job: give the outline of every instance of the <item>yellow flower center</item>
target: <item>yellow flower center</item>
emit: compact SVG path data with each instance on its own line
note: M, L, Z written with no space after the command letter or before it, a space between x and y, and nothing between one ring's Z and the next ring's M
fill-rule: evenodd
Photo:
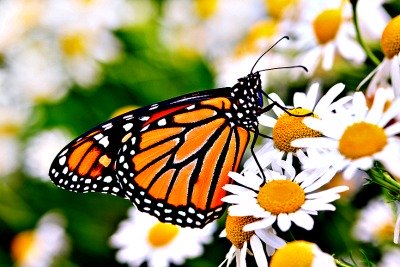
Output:
M284 113L278 118L272 132L272 136L274 143L275 148L287 152L295 152L300 148L292 147L291 142L296 139L301 138L313 137L317 137L321 136L321 133L312 129L308 127L302 122L305 117L298 117L293 115L305 115L313 113L309 110L301 108L296 108L288 111L291 115ZM318 117L314 114L311 114L312 117Z
M294 6L296 4L297 0L265 0L265 6L266 4L268 10L267 11L270 16L275 19L281 19L285 13L288 7Z
M18 263L22 263L27 259L28 255L34 251L35 244L36 240L36 235L34 231L26 231L20 233L13 238L11 245L11 253L14 260Z
M85 37L83 33L76 33L72 34L66 35L60 39L60 43L62 51L68 56L72 57L81 55L85 54L86 50Z
M249 241L249 240L254 233L254 231L251 231L245 232L242 230L244 226L253 222L257 220L257 219L251 216L232 216L228 215L226 219L226 228L227 238L235 247L239 249L243 247L244 242Z
M352 126L347 127L339 141L339 152L347 158L352 159L356 159L367 156L370 156L377 152L381 151L387 143L387 137L383 129L377 125L365 122L359 122L351 125Z
M277 250L271 258L270 267L279 267L283 266L288 267L312 267L313 260L314 256L313 250L315 245L312 243L299 240L301 241L296 241L290 242L281 248Z
M385 242L393 240L394 226L393 222L390 221L390 222L383 223L375 232L376 239L381 242Z
M274 36L277 32L278 26L277 22L274 20L264 20L255 24L250 30L247 36L244 40L240 42L236 49L236 54L239 56L250 53L253 53L259 50L260 47L265 46L266 41L265 40L270 38Z
M203 19L206 19L210 17L215 14L216 11L218 6L218 0L195 0L195 9L198 16Z
M179 232L179 228L178 226L167 223L158 222L153 226L150 229L147 238L152 247L157 248L168 245L168 244L172 242Z
M301 208L305 201L305 194L303 189L296 183L289 180L272 180L261 187L258 194L257 199L258 202L261 207L275 215L282 213L291 213L296 211Z
M334 40L339 29L342 19L341 9L327 9L322 12L317 16L313 22L313 27L316 38L320 44L325 44L330 41Z
M400 15L399 15L395 17L387 24L387 25L382 34L381 41L381 47L386 57L390 59L391 58L400 53Z

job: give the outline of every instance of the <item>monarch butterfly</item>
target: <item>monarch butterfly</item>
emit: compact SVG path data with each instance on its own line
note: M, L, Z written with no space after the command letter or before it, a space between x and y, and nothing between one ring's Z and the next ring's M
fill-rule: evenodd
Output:
M258 131L258 123L257 116L269 109L271 105L263 108L263 93L261 86L260 71L253 72L254 68L261 57L270 50L273 46L260 56L247 76L240 78L234 86L193 93L181 96L131 111L107 121L90 130L68 144L55 158L50 168L49 175L57 186L75 192L100 192L119 196L128 199L140 210L156 216L160 221L173 223L185 227L199 228L220 217L224 211L224 205L221 199L225 194L222 186L231 182L227 172L237 170L249 141L250 132L256 133L251 148L252 155Z

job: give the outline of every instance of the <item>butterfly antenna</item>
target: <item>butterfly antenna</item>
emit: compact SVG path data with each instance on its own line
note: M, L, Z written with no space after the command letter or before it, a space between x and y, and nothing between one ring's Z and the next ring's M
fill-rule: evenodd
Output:
M258 62L260 61L262 57L272 49L280 42L284 39L289 40L289 37L287 36L285 36L281 38L277 41L271 46L257 59L252 68L250 72L251 73L253 73L253 71Z
M272 70L287 69L297 68L301 68L306 72L308 72L308 70L305 66L301 65L295 65L291 66L286 66L278 67L268 68L257 71L258 72L268 71Z

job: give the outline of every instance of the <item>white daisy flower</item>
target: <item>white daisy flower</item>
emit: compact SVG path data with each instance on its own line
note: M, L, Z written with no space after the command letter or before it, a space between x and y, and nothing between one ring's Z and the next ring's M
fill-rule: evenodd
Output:
M285 241L277 236L273 228L259 229L252 231L243 232L243 227L248 224L259 220L251 216L230 216L228 213L226 220L226 227L219 236L221 237L225 237L233 244L227 254L225 259L220 266L222 266L226 261L226 266L230 265L234 258L236 259L236 266L246 266L246 256L250 248L252 253L253 254L258 266L268 266L268 261L266 255L271 256L275 251L277 249L285 245ZM265 250L263 244L263 243L265 243Z
M19 167L20 157L19 158L20 148L20 143L18 139L13 136L6 136L0 135L0 145L1 149L0 154L0 177L3 177L12 173Z
M362 37L368 40L375 41L379 40L384 29L387 24L391 19L385 8L383 6L388 0L358 0L357 7L357 11L359 26Z
M400 257L400 249L398 248L392 248L384 253L381 259L377 265L377 267L399 267Z
M173 224L159 222L156 218L146 213L140 213L137 209L132 207L128 212L130 217L121 223L118 230L112 236L110 240L112 247L119 249L116 255L117 261L128 264L128 266L139 266L145 261L149 267L165 267L171 264L182 265L187 258L192 258L200 256L203 252L203 245L211 242L213 234L216 228L216 224L211 223L201 229L182 228Z
M248 29L260 18L264 15L264 9L261 1L257 0L246 1L236 0L187 1L173 0L169 0L165 2L163 9L164 13L162 21L163 26L161 34L164 41L168 46L182 51L200 53L210 58L217 58L231 53L234 47L243 36Z
M400 15L398 15L389 22L384 30L382 34L381 41L381 48L385 56L383 60L371 74L367 78L373 76L369 85L367 91L368 96L372 95L376 89L382 86L384 87L387 86L390 77L392 87L393 87L396 96L400 96L400 28Z
M281 166L271 170L265 170L265 182L262 178L251 172L246 172L242 175L230 171L229 176L238 183L238 185L230 184L224 186L223 188L232 194L222 198L223 201L232 204L229 208L229 214L233 216L253 216L261 219L246 225L243 230L248 231L270 227L276 220L279 228L283 231L287 231L293 223L307 230L313 229L314 221L310 215L316 215L318 211L329 210L335 210L335 206L329 203L341 197L338 193L348 190L348 186L337 186L324 191L314 192L330 181L335 173L333 170L305 170L296 175L295 168L283 160L276 163Z
M281 248L277 250L271 259L270 267L279 267L284 266L289 267L300 266L321 267L319 266L330 267L336 267L335 260L332 256L322 251L316 244L305 241L300 240L290 242Z
M53 129L40 132L29 139L26 145L24 159L24 168L27 174L33 177L37 177L45 181L49 181L48 172L52 161L60 150L67 144L70 139L69 135L65 131L58 129Z
M326 1L312 4L304 3L307 7L304 15L305 21L302 26L297 29L300 38L299 45L299 50L306 48L299 57L300 64L306 66L309 71L306 75L313 75L320 66L324 71L331 70L334 64L335 57L339 56L354 64L361 64L366 58L366 54L362 48L355 39L355 29L351 19L349 16L351 9L350 3L339 0L335 1Z
M81 86L86 87L93 85L101 78L101 68L100 63L108 63L116 60L119 55L120 49L120 42L114 37L110 31L102 29L93 29L89 28L85 25L78 25L77 27L70 25L59 29L56 35L58 42L60 54L62 58L62 62L67 72L71 78Z
M37 103L57 100L61 98L65 95L70 84L70 81L61 63L61 58L55 46L54 41L50 35L44 31L37 30L34 34L28 35L5 54L8 74L7 81L9 86L9 90L18 91L29 103Z
M42 23L47 27L57 29L66 25L72 25L83 24L92 29L115 29L125 25L133 20L136 13L128 0L93 0L89 1L85 0L58 0L56 1L48 1L46 8L46 12L42 19Z
M11 253L15 263L19 266L24 267L42 267L53 266L55 259L66 254L69 248L69 241L64 229L65 225L64 218L55 213L48 213L42 217L38 223L38 226L33 230L27 230L16 235L12 241L11 246Z
M339 112L331 116L327 116L319 119L315 118L304 118L304 123L309 127L321 133L324 137L305 138L292 141L292 145L296 147L311 148L329 149L330 159L330 165L339 170L344 170L344 177L351 178L357 169L366 170L371 169L374 160L380 161L389 172L398 177L400 176L400 166L398 163L400 160L400 141L397 136L400 132L400 122L391 122L392 119L400 113L400 98L393 101L388 109L385 111L385 105L392 95L388 95L386 90L378 89L376 93L371 107L369 109L363 92L356 92L353 97L352 105L347 112ZM323 157L314 157L315 166L319 164L325 165L327 159Z
M303 150L291 145L292 141L299 138L314 137L320 136L320 133L309 128L303 122L304 117L291 116L278 106L274 106L272 109L277 118L271 116L266 114L261 114L258 118L260 124L272 129L272 140L267 140L266 144L255 154L263 169L275 161L283 159L285 157L288 162L292 162L293 157L297 157L301 160L306 157L305 150L307 154L317 152L312 149ZM322 118L330 114L334 110L341 110L344 104L348 102L351 98L345 97L335 100L344 89L344 84L337 84L331 88L326 94L319 99L319 84L314 82L310 87L307 93L295 92L293 99L293 104L294 108L288 110L288 112L298 115L304 115L312 113L313 117ZM244 171L260 172L253 157L244 164ZM273 93L269 95L272 100L277 102L280 106L286 106L277 94Z
M24 35L39 24L41 15L43 14L45 4L43 3L46 1L38 0L2 0L0 3L0 53L3 53L18 43Z
M360 210L358 217L353 229L353 236L358 240L364 242L368 242L373 243L377 245L386 242L391 241L394 233L395 221L395 215L393 210L389 203L386 203L382 198L377 198L369 201L367 205Z

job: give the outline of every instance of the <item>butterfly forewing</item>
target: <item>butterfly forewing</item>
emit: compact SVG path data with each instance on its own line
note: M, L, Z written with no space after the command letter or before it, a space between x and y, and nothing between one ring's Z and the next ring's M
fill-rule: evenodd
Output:
M231 108L231 100L225 97L214 97L216 98L200 101L195 104L180 105L163 111L167 115L156 119L152 116L148 117L144 127L139 135L135 135L123 145L118 155L116 167L118 176L127 195L140 210L153 214L163 221L191 227L200 227L220 216L224 211L221 199L225 194L222 186L230 182L228 172L237 169L248 141L248 131L241 127L233 127L226 114Z

